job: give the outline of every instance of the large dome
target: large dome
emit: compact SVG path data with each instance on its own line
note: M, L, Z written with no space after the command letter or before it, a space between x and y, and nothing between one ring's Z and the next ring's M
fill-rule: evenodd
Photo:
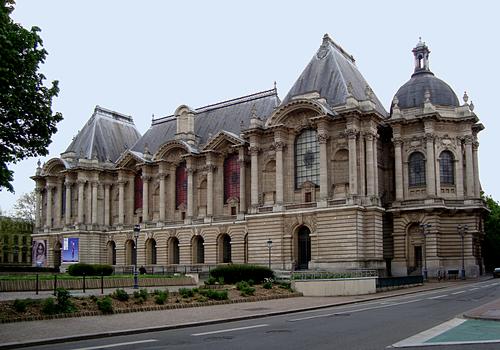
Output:
M456 95L450 86L440 79L434 76L434 74L429 71L422 71L412 75L411 79L400 88L395 95L399 101L398 104L400 108L406 108L419 107L423 106L425 98L424 96L426 91L429 91L431 104L445 106L451 106L455 107L459 106L459 101Z

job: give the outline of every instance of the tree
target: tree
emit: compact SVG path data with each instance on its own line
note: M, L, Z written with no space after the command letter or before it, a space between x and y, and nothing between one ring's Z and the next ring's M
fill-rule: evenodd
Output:
M13 164L28 157L39 156L44 156L48 154L47 146L50 144L52 135L57 131L56 124L62 120L62 115L58 113L53 114L51 109L52 99L59 93L58 81L53 81L50 88L43 85L46 76L38 72L40 63L44 63L47 53L43 46L42 38L37 33L41 31L37 26L28 30L13 22L10 16L13 10L14 0L0 0L0 144L0 190L5 188L11 192L15 192L12 185L13 177L13 171L9 169L9 163Z
M500 207L499 203L489 196L486 196L485 199L490 212L487 216L484 223L485 237L483 243L483 253L486 271L490 271L496 267L500 267Z
M16 203L13 208L14 210L14 217L22 219L29 221L33 223L35 221L36 205L36 193L34 189L32 192L26 193L21 196L17 199Z

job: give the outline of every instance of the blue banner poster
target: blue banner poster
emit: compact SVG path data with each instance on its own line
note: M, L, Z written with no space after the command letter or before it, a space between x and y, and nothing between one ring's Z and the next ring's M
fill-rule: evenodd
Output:
M79 238L64 238L63 241L62 262L67 263L78 262L79 260Z

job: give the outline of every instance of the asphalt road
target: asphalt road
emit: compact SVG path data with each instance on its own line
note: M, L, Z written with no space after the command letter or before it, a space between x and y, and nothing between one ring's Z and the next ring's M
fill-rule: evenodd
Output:
M450 320L466 311L494 300L500 297L500 280L489 280L481 282L386 299L324 309L236 322L172 330L65 343L33 347L25 349L71 349L75 350L108 349L126 350L133 349L218 349L285 349L289 350L336 349L384 349L403 340ZM462 345L438 346L439 350L458 349L500 349L500 342ZM437 350L436 346L418 346L405 349L430 349Z

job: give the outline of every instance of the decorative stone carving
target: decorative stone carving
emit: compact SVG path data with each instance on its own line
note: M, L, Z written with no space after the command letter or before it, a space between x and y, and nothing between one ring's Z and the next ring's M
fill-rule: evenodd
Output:
M258 155L260 151L260 147L256 146L250 146L249 149L249 153L252 155Z
M286 143L281 141L278 141L273 143L273 146L276 151L283 151L286 146Z
M319 133L318 136L318 142L321 144L326 144L329 138L328 134L324 133Z

